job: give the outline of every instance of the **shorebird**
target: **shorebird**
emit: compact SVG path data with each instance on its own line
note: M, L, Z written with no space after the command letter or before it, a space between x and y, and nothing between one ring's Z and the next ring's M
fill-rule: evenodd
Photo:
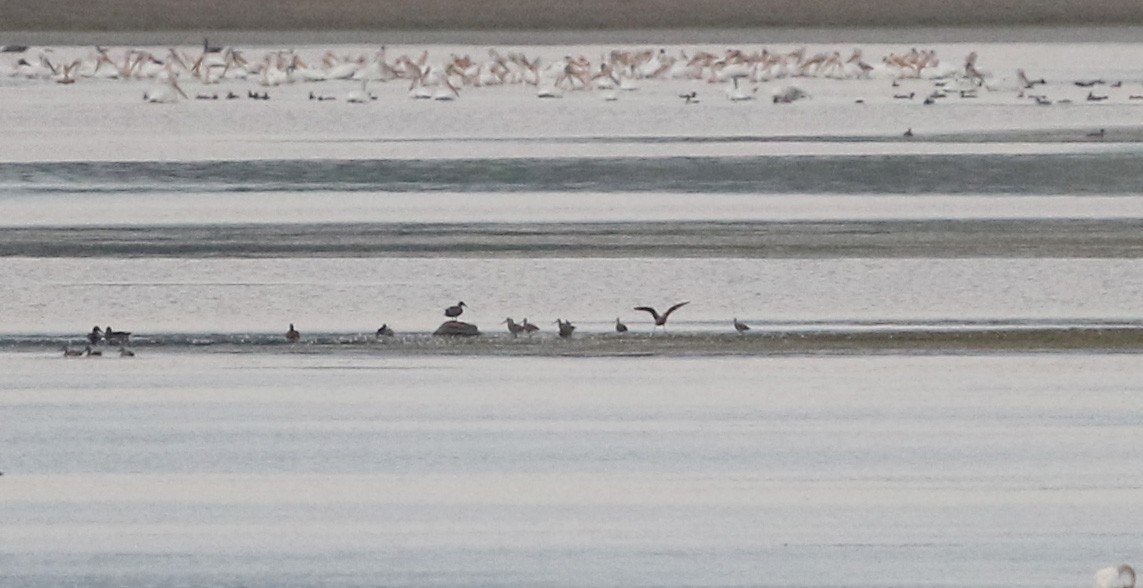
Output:
M300 339L301 335L295 328L293 323L290 322L289 329L285 335L287 341L291 343L297 343Z
M390 337L394 335L394 331L386 324L383 324L376 332L376 337Z
M634 307L634 310L637 310L649 312L653 316L655 323L655 327L662 326L666 331L666 323L670 315L676 310L689 303L689 301L685 301L676 304L667 309L661 316L653 307L645 306Z
M1122 564L1122 565L1104 568L1096 572L1094 579L1094 588L1134 588L1136 580L1135 571L1130 565Z
M460 316L463 312L467 305L463 301L459 301L457 305L446 308L444 312L445 316L451 318L455 318Z
M100 327L96 326L92 330L87 336L87 339L92 346L98 344L103 337L103 333Z
M733 325L737 332L744 334L745 332L750 330L750 328L746 323L740 322L737 318L733 318Z
M564 321L561 319L557 319L556 323L558 326L559 336L562 338L570 338L576 327L569 321Z
M524 318L521 326L526 334L530 335L541 329L536 325L529 322L527 318Z
M520 332L523 332L525 327L521 324L516 324L512 318L507 318L501 323L507 325L507 328L513 338L516 338Z
M913 137L914 135L913 131L912 131L911 127L904 132L903 136L906 137Z
M625 333L628 331L628 327L620 321L620 320L617 316L615 325L615 329L617 333Z

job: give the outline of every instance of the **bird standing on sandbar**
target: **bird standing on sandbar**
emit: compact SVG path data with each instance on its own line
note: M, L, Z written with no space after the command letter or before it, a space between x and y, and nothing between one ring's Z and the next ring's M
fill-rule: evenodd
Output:
M645 306L634 307L634 310L637 310L649 312L653 317L655 322L655 326L653 329L661 326L666 332L666 323L669 317L673 312L689 303L689 301L685 301L673 305L660 315L653 307Z
M746 323L740 322L737 318L733 318L733 325L737 332L744 334L745 332L750 330L750 328Z
M620 321L620 320L617 316L615 325L615 329L617 333L625 333L628 331L628 327Z
M524 325L515 323L512 318L507 318L501 323L507 325L507 328L513 338L517 337L519 333L523 332L525 328Z
M454 319L460 316L463 312L467 305L461 300L457 305L446 308L444 312L445 316Z
M557 319L556 323L558 326L559 336L562 338L570 338L576 327L569 321L564 321L561 319Z
M297 343L300 339L301 335L295 328L293 323L290 323L289 328L285 336L287 341L291 343Z

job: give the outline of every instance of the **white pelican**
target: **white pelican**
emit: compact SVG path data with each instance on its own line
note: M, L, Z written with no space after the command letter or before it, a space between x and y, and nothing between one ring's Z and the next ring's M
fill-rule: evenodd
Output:
M732 101L748 101L753 100L758 89L756 86L752 91L748 91L744 88L739 87L739 83L740 76L732 77L733 87L727 90L727 96Z
M460 97L459 90L452 82L452 81L446 78L443 82L443 87L437 90L437 92L433 95L433 99L437 101L451 101Z
M737 332L745 334L745 332L750 330L750 327L746 324L740 321L736 317L733 320L733 325Z
M373 100L374 98L367 90L367 83L369 82L362 80L360 90L352 90L347 94L346 99L347 102L356 104L367 103Z
M653 307L645 306L634 307L634 310L637 310L649 312L653 316L655 323L655 327L662 326L666 331L666 323L669 317L673 312L689 303L689 301L685 301L676 304L668 308L661 316Z
M299 332L295 328L293 323L289 323L289 329L285 335L286 340L290 343L296 343L300 340L301 336Z
M1122 565L1104 568L1099 570L1095 573L1093 586L1096 588L1134 588L1136 580L1134 569L1130 565L1122 564Z
M179 86L176 77L172 76L163 83L157 85L147 90L143 95L144 101L151 103L172 103L177 102L180 96L186 100L188 97Z
M444 313L446 317L450 318L454 318L459 317L467 306L463 301L459 301L457 305L451 306L445 309Z

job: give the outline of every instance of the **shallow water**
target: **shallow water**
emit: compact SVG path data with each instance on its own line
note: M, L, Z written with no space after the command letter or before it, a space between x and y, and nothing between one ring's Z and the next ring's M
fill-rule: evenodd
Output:
M929 107L893 98L902 91L929 92L932 82L798 80L814 97L798 104L730 103L719 85L651 81L611 103L588 91L540 102L533 87L473 88L452 104L408 100L404 83L377 85L378 102L360 107L308 101L309 86L274 87L272 101L190 101L164 106L141 104L142 83L82 81L72 86L0 77L0 428L0 584L26 586L266 586L467 585L1072 586L1084 584L1097 567L1138 559L1140 454L1143 250L1138 80L1134 42L1066 43L1058 36L1021 43L943 40L941 55L955 63L973 49L995 74L996 89ZM64 359L60 346L80 347L94 324L132 331L135 359L100 345L106 357ZM463 299L484 337L461 341L430 337L445 307ZM1044 91L1073 103L1036 107L1011 86L1016 66L1051 79ZM1087 103L1073 79L1123 80L1104 103ZM659 335L637 305L663 306L689 299ZM535 338L511 339L500 322L509 316L541 325ZM549 56L607 51L598 45L521 47ZM556 317L578 325L570 342L554 336ZM433 53L484 52L486 47L430 46ZM250 81L189 90L246 92ZM347 81L318 86L338 97L358 85ZM701 104L685 106L676 94L698 87ZM906 50L878 39L867 55ZM847 45L856 35L824 39L821 49ZM297 346L282 337L291 322L303 333ZM625 338L612 333L617 315L632 328ZM398 332L391 340L372 336L383 322ZM753 325L748 335L734 333L733 317Z
M66 361L42 354L0 354L5 521L1 574L16 585L308 585L662 585L903 586L935 582L951 586L1078 585L1086 580L1093 562L1127 558L1142 520L1133 506L1143 484L1137 468L1142 410L1138 362L1133 356L648 359L377 358L345 356L152 353L137 358Z

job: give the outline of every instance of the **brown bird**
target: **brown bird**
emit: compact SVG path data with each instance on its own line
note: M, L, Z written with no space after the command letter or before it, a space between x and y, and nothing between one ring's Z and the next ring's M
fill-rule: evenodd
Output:
M294 324L291 323L287 332L285 336L287 341L291 343L295 343L299 341L301 336L299 332L294 328Z
M673 305L660 315L654 308L647 306L634 307L634 310L637 310L649 312L653 317L655 321L655 327L662 326L666 331L666 323L669 317L673 312L689 303L689 301L685 301Z

